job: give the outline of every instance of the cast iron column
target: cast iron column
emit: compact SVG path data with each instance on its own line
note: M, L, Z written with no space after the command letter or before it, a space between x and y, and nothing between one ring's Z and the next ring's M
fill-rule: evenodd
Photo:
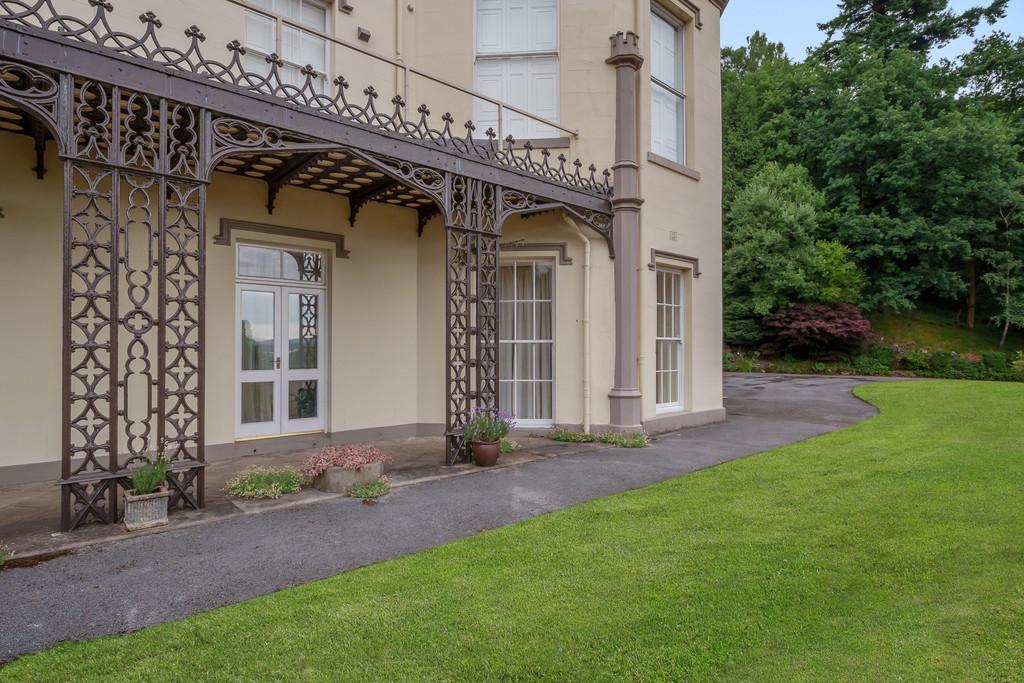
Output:
M605 61L616 68L616 116L613 212L613 242L616 253L614 267L616 332L614 386L610 393L610 420L612 428L619 431L636 431L641 429L641 397L638 378L638 312L639 222L640 208L643 201L639 195L639 167L637 161L638 132L637 109L637 73L643 62L638 45L638 36L632 32L611 35L611 56Z

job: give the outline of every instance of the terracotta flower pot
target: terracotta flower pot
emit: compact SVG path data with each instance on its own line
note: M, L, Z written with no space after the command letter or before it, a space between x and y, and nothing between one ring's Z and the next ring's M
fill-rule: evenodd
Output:
M472 442L471 447L472 447L473 459L476 465L484 467L488 467L496 465L500 454L500 440L493 442Z

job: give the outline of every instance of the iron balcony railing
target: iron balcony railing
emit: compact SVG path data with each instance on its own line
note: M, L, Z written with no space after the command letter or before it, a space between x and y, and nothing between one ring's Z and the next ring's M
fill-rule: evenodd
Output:
M562 153L553 160L548 149L541 149L537 160L532 144L525 143L523 153L516 153L513 138L488 128L480 138L471 119L464 124L465 134L456 133L455 119L450 112L443 113L440 125L430 122L431 110L423 103L413 114L409 112L406 98L400 93L391 99L391 107L378 110L379 93L371 85L363 90L365 103L349 101L349 82L341 75L333 79L334 92L322 92L319 82L323 75L307 64L301 71L304 81L297 86L282 79L283 60L275 53L266 56L268 67L263 73L248 71L242 62L247 50L239 40L232 40L226 45L227 63L206 57L201 49L206 37L197 25L190 26L183 32L189 43L184 47L165 45L159 35L163 23L152 10L138 16L143 29L140 35L114 29L109 18L115 7L106 0L86 0L94 12L91 18L82 18L57 12L53 0L0 0L0 22L30 29L41 29L59 34L63 39L96 45L119 54L155 62L167 68L190 73L252 92L272 96L285 103L309 108L342 120L444 147L452 151L537 176L607 198L612 194L609 170L599 171L593 164L585 167L579 159L571 161ZM406 73L423 77L439 84L498 105L503 115L507 109L574 135L578 133L508 104L454 84L400 62L383 57L326 34L318 34L324 38L400 68ZM250 11L258 11L281 22L288 21L249 5L242 0L228 0ZM311 31L306 26L296 24L300 30Z

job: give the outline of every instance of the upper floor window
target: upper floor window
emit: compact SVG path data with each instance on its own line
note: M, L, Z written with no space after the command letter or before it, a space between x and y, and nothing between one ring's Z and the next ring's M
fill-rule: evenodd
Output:
M325 90L328 52L327 40L317 35L282 23L278 32L278 22L262 14L246 10L245 17L245 69L251 72L265 74L269 72L270 66L266 59L269 54L276 53L285 64L279 71L283 83L301 87L306 80L301 71L304 66L311 65L321 76L313 82L320 93ZM322 33L326 33L328 26L328 13L325 5L309 0L248 0L248 2L278 16Z
M558 122L559 112L559 33L558 0L476 0L475 89L490 97L510 104L545 119ZM516 139L558 137L557 129L506 109L501 128L502 136L513 135ZM474 119L479 137L489 127L499 131L497 105L477 99L474 105Z
M686 133L685 110L684 53L684 25L655 8L651 15L651 152L679 164L685 164L685 139Z

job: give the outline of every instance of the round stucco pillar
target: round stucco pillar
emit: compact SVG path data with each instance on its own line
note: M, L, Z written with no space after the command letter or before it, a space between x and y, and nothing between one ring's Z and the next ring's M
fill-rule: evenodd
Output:
M616 114L613 211L613 239L616 255L614 266L615 304L615 353L614 386L609 394L611 428L621 431L634 431L642 429L641 396L639 385L638 360L639 317L638 312L639 228L642 199L639 194L637 83L638 71L643 63L637 34L619 32L611 37L611 56L605 61L616 68Z

